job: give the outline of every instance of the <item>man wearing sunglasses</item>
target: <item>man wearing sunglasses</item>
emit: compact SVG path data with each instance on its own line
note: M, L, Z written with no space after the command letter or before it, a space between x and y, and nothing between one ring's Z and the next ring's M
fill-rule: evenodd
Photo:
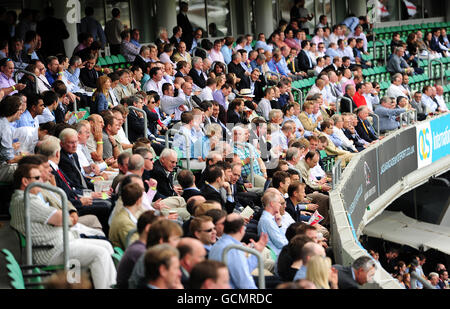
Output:
M214 223L212 218L208 216L200 216L193 219L190 224L190 231L191 235L200 241L203 245L206 251L206 257L208 257L209 252L212 246L216 243L217 239L217 234Z
M29 191L29 206L31 222L32 239L33 245L44 245L51 246L51 248L39 249L34 250L33 258L37 264L52 265L63 264L63 235L62 231L63 217L63 212L52 207L48 207L40 193L41 188L35 187ZM79 261L82 267L88 267L92 276L95 289L105 289L109 288L116 283L116 270L113 262L111 258L113 251L111 244L107 241L96 239L83 239L79 237L77 233L73 233L69 231L70 235L69 239L69 259L73 259ZM24 202L24 192L27 187L34 183L41 182L41 173L38 165L24 164L18 168L14 174L14 183L15 191L12 197L11 204L11 226L23 234L25 234Z

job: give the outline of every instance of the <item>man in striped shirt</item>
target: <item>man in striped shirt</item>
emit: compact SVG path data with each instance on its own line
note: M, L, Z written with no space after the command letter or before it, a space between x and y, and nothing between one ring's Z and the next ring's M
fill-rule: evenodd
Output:
M33 245L47 245L51 248L34 249L34 262L38 264L51 265L58 265L63 263L63 254L64 248L62 227L63 223L63 212L48 205L44 200L39 188L35 187L29 191L29 213L31 220L31 227L30 231ZM111 258L113 251L111 244L107 241L96 239L88 239L80 238L79 234L73 230L68 232L69 250L69 259L78 261L81 267L89 267L95 289L105 289L109 288L116 283L116 270L113 262ZM38 165L24 164L19 166L14 174L14 183L15 191L12 197L10 210L11 214L11 226L22 234L26 235L25 226L25 215L24 192L29 184L42 182L41 173ZM68 220L73 224L73 219L71 216Z

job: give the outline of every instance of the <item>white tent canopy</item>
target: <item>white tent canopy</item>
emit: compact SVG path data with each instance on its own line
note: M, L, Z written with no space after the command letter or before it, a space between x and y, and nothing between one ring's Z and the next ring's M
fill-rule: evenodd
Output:
M399 244L410 246L419 250L422 246L424 251L431 249L435 249L446 254L450 254L450 228L446 227L418 221L408 217L401 212L396 212L384 211L364 228L363 233L364 234L370 237L379 238Z

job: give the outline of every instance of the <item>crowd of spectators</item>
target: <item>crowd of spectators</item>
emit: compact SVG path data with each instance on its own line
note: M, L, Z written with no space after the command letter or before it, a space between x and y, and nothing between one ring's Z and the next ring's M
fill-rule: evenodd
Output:
M171 38L167 29L160 29L154 43L146 45L139 43L139 29L125 29L120 20L120 10L115 8L103 31L93 17L93 9L88 7L79 27L78 45L74 51L64 51L65 28L49 9L36 28L23 26L30 12L24 10L21 20L0 43L2 58L0 62L0 181L12 184L14 191L11 202L11 226L24 235L25 231L23 194L29 184L41 182L62 188L69 201L70 235L70 258L79 260L82 267L89 268L94 288L256 288L257 258L236 250L228 252L228 265L223 264L222 251L231 244L253 248L263 255L266 281L272 288L289 281L302 288L356 288L372 280L378 264L369 257L361 257L348 267L335 265L330 244L329 193L332 179L326 161L342 160L344 168L355 155L383 138L376 130L384 134L400 128L399 115L415 108L423 121L430 115L449 111L442 97L442 86L425 86L422 92L411 92L408 86L408 75L420 72L415 64L420 51L445 55L449 40L442 31L434 32L430 44L416 36L407 42L408 54L402 49L403 43L393 40L394 49L388 67L394 73L387 97L379 97L379 84L365 81L361 69L373 66L361 56L367 53L366 22L364 18L349 19L331 28L323 17L310 41L301 25L312 17L303 10L304 1L297 1L290 23L284 23L266 40L264 34L219 38L213 42L203 37L203 29L193 29L187 16L188 4L183 2ZM34 249L34 260L39 264L57 264L62 262L62 201L48 190L32 188L30 205L33 245L50 245L51 249ZM130 64L125 68L114 69L98 66L97 62L107 43L112 55L121 53ZM291 82L316 75L316 80L302 103L295 101ZM116 269L111 256L114 246L126 251ZM33 73L23 75L17 84L14 78L17 67ZM374 127L370 113L380 116L379 128ZM177 129L167 143L164 137L168 129ZM0 9L0 19L8 14ZM414 54L410 46L418 46Z
M384 269L395 278L397 279L401 286L407 289L413 289L414 287L411 283L411 273L415 272L417 276L422 278L426 282L427 282L436 289L450 289L449 283L448 272L445 265L442 263L435 263L430 265L427 262L427 257L422 253L416 254L407 254L406 257L410 260L402 260L399 255L405 252L395 247L391 247L386 250L382 256L374 249L369 250L370 255L381 264ZM418 280L416 282L416 289L424 289L424 284ZM429 271L424 271L423 265L427 263L427 268Z

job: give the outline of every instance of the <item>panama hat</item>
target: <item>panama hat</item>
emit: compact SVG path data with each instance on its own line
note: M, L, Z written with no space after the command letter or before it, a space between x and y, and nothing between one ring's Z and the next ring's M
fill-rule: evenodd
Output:
M241 89L240 94L239 92L239 96L244 97L253 97L251 98L256 97L252 94L251 89Z

